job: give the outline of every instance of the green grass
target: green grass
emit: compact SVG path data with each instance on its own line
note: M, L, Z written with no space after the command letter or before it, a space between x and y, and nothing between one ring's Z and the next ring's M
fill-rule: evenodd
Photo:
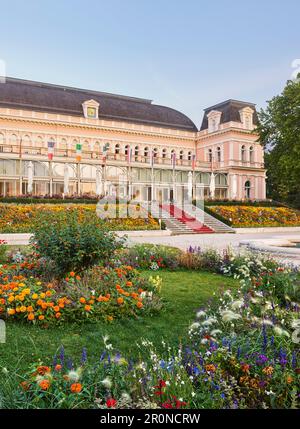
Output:
M171 345L175 345L185 341L189 324L194 320L195 312L216 292L237 286L237 281L215 274L203 272L179 271L174 272L165 271L157 273L163 278L162 295L165 304L163 310L157 314L136 320L129 320L117 321L111 324L104 323L76 325L66 325L49 329L44 329L26 324L7 323L7 344L0 344L0 365L11 369L20 368L27 368L29 364L41 358L47 364L59 347L63 344L68 354L79 358L83 346L87 348L89 356L100 356L103 349L102 335L108 335L113 345L126 356L137 357L138 353L136 342L144 338L148 339L159 345L163 338ZM148 270L144 275L150 275Z

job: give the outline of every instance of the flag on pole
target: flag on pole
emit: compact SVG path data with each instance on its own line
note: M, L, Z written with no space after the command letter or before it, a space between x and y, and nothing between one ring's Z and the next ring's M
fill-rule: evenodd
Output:
M195 170L196 164L196 154L193 154L192 157L192 170Z
M153 167L154 165L154 153L153 148L150 153L150 166Z
M127 161L130 165L131 162L132 154L132 150L129 146L128 148L127 151Z
M176 153L174 152L172 152L171 157L171 161L173 169L175 169L176 165Z
M49 141L48 144L48 159L51 161L53 158L54 154L54 150L55 142L53 141Z
M107 153L109 149L110 145L109 143L106 143L103 148L103 161L106 161Z
M82 144L78 143L76 145L76 159L79 163L81 161L82 157Z

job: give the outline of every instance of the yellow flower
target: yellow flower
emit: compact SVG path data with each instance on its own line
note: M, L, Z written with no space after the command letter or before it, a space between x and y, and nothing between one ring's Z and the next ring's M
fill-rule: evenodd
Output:
M15 298L12 294L10 297L9 295L8 302L12 303L10 302L12 302L16 299Z
M40 296L41 299L43 299L47 296L46 295L45 293L41 293Z
M32 296L32 299L36 300L37 298L38 300L38 294L34 293Z
M15 309L8 309L8 314L10 315L14 315L15 313Z

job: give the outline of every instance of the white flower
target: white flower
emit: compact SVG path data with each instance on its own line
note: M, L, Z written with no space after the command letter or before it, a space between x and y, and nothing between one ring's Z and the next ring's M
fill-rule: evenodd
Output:
M196 315L197 318L205 317L206 315L207 314L203 311L201 310L197 312Z
M77 382L80 378L80 372L79 370L75 371L76 370L72 370L70 371L69 371L67 375L69 380L75 382Z
M202 325L205 326L209 326L217 322L217 319L213 317L211 317L206 320L202 322Z
M200 324L197 322L196 322L194 323L190 326L191 331L192 330L197 330L195 329L199 328Z
M232 301L231 308L234 310L241 308L244 304L244 300L237 300L233 302Z
M131 399L130 395L128 394L129 393L123 392L121 396L121 397L124 401L129 402Z
M218 329L214 329L216 330L211 331L210 335L213 336L215 336L219 334L222 334L222 331Z
M112 385L112 383L109 377L106 377L106 378L101 381L101 382L104 386L105 387L108 389L111 389Z
M293 343L298 344L300 343L300 329L296 329L292 334L292 337L291 338Z
M278 326L276 326L273 328L275 333L279 336L283 336L290 337L290 334L285 330Z
M272 321L268 319L263 319L265 320L260 320L260 323L263 325L269 326L273 326L273 325Z
M225 310L221 312L222 320L225 322L229 322L233 320L236 320L241 318L241 315L237 313L235 313L230 310Z
M300 328L300 319L296 319L291 322L291 327L295 329Z

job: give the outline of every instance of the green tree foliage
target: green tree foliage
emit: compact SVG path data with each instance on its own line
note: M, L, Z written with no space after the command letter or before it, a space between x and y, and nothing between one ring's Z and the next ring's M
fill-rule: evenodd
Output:
M259 117L260 123L258 127L261 142L265 148L265 157L268 179L267 183L269 196L275 199L287 202L300 207L300 73L297 80L287 82L286 86L281 94L271 99L268 103L267 108L259 113Z

